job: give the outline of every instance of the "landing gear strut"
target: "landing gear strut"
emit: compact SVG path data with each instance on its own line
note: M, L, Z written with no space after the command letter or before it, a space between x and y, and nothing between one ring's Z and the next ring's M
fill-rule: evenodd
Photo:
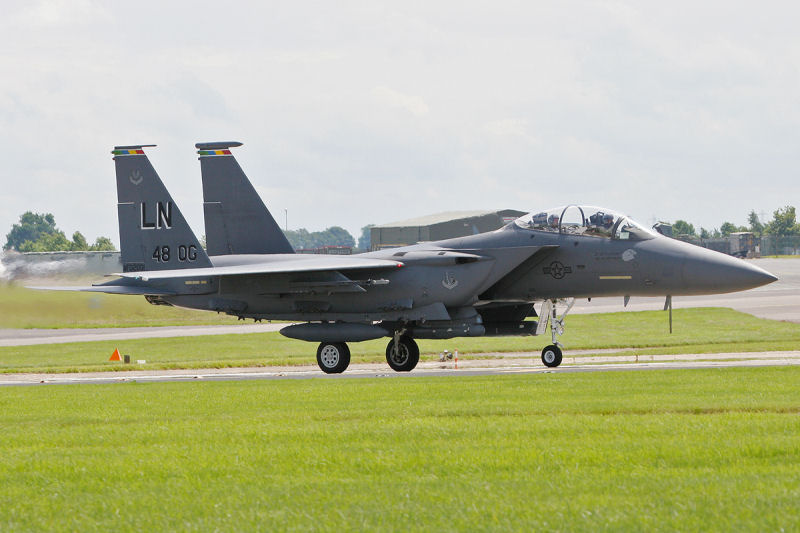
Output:
M317 351L317 361L318 365L322 371L328 374L342 373L346 370L350 362L350 350L346 343L335 343L321 342Z
M392 369L399 372L409 372L415 368L419 360L419 348L416 342L409 336L403 334L404 330L395 332L393 339L388 344L386 350L386 358L387 362Z
M541 328L537 328L537 333L543 333L548 321L550 322L552 344L545 347L542 351L541 358L544 365L553 368L559 366L562 361L562 345L557 339L557 335L562 335L564 332L564 322L566 316L574 305L574 297L567 303L567 307L559 318L557 315L556 304L556 300L547 301L543 303L541 317L547 316L544 323Z

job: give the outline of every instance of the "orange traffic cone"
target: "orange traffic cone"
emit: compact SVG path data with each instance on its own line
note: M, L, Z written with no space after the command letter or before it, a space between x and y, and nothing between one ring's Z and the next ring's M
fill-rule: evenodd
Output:
M121 357L118 349L115 349L109 360L110 361L121 361Z

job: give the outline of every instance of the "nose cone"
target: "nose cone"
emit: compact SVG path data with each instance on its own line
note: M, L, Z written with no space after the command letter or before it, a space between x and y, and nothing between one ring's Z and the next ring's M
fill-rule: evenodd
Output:
M765 270L742 259L735 258L721 253L691 245L688 251L684 267L684 283L694 294L703 294L722 293L740 291L754 288L775 282L778 278Z

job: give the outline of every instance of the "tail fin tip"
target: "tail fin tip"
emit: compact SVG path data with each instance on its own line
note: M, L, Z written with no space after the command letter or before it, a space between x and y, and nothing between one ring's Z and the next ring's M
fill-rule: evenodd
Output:
M243 143L236 141L219 141L215 142L208 142L196 143L195 146L198 150L219 150L226 149L234 147L239 147L243 145Z
M144 155L143 148L148 148L157 146L154 144L143 144L139 145L133 145L115 146L111 153L112 155L116 156L139 155Z

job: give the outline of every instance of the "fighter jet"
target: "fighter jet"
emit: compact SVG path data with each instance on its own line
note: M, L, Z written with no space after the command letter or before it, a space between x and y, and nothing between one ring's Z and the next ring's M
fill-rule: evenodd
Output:
M280 331L287 337L318 343L317 364L326 373L343 373L350 361L349 343L388 337L386 361L394 371L411 371L419 361L418 339L545 334L549 323L552 343L542 350L542 363L551 368L561 364L563 348L557 339L574 299L610 296L665 296L669 306L672 296L722 293L749 289L775 281L777 277L745 261L659 235L624 215L606 208L574 205L532 212L493 232L348 256L296 254L230 151L241 142L197 143L201 165L208 253L203 249L143 151L152 145L118 146L114 149L123 271L116 279L81 290L144 296L150 303L226 313L242 318L296 321ZM564 299L569 303L559 317L557 307Z

